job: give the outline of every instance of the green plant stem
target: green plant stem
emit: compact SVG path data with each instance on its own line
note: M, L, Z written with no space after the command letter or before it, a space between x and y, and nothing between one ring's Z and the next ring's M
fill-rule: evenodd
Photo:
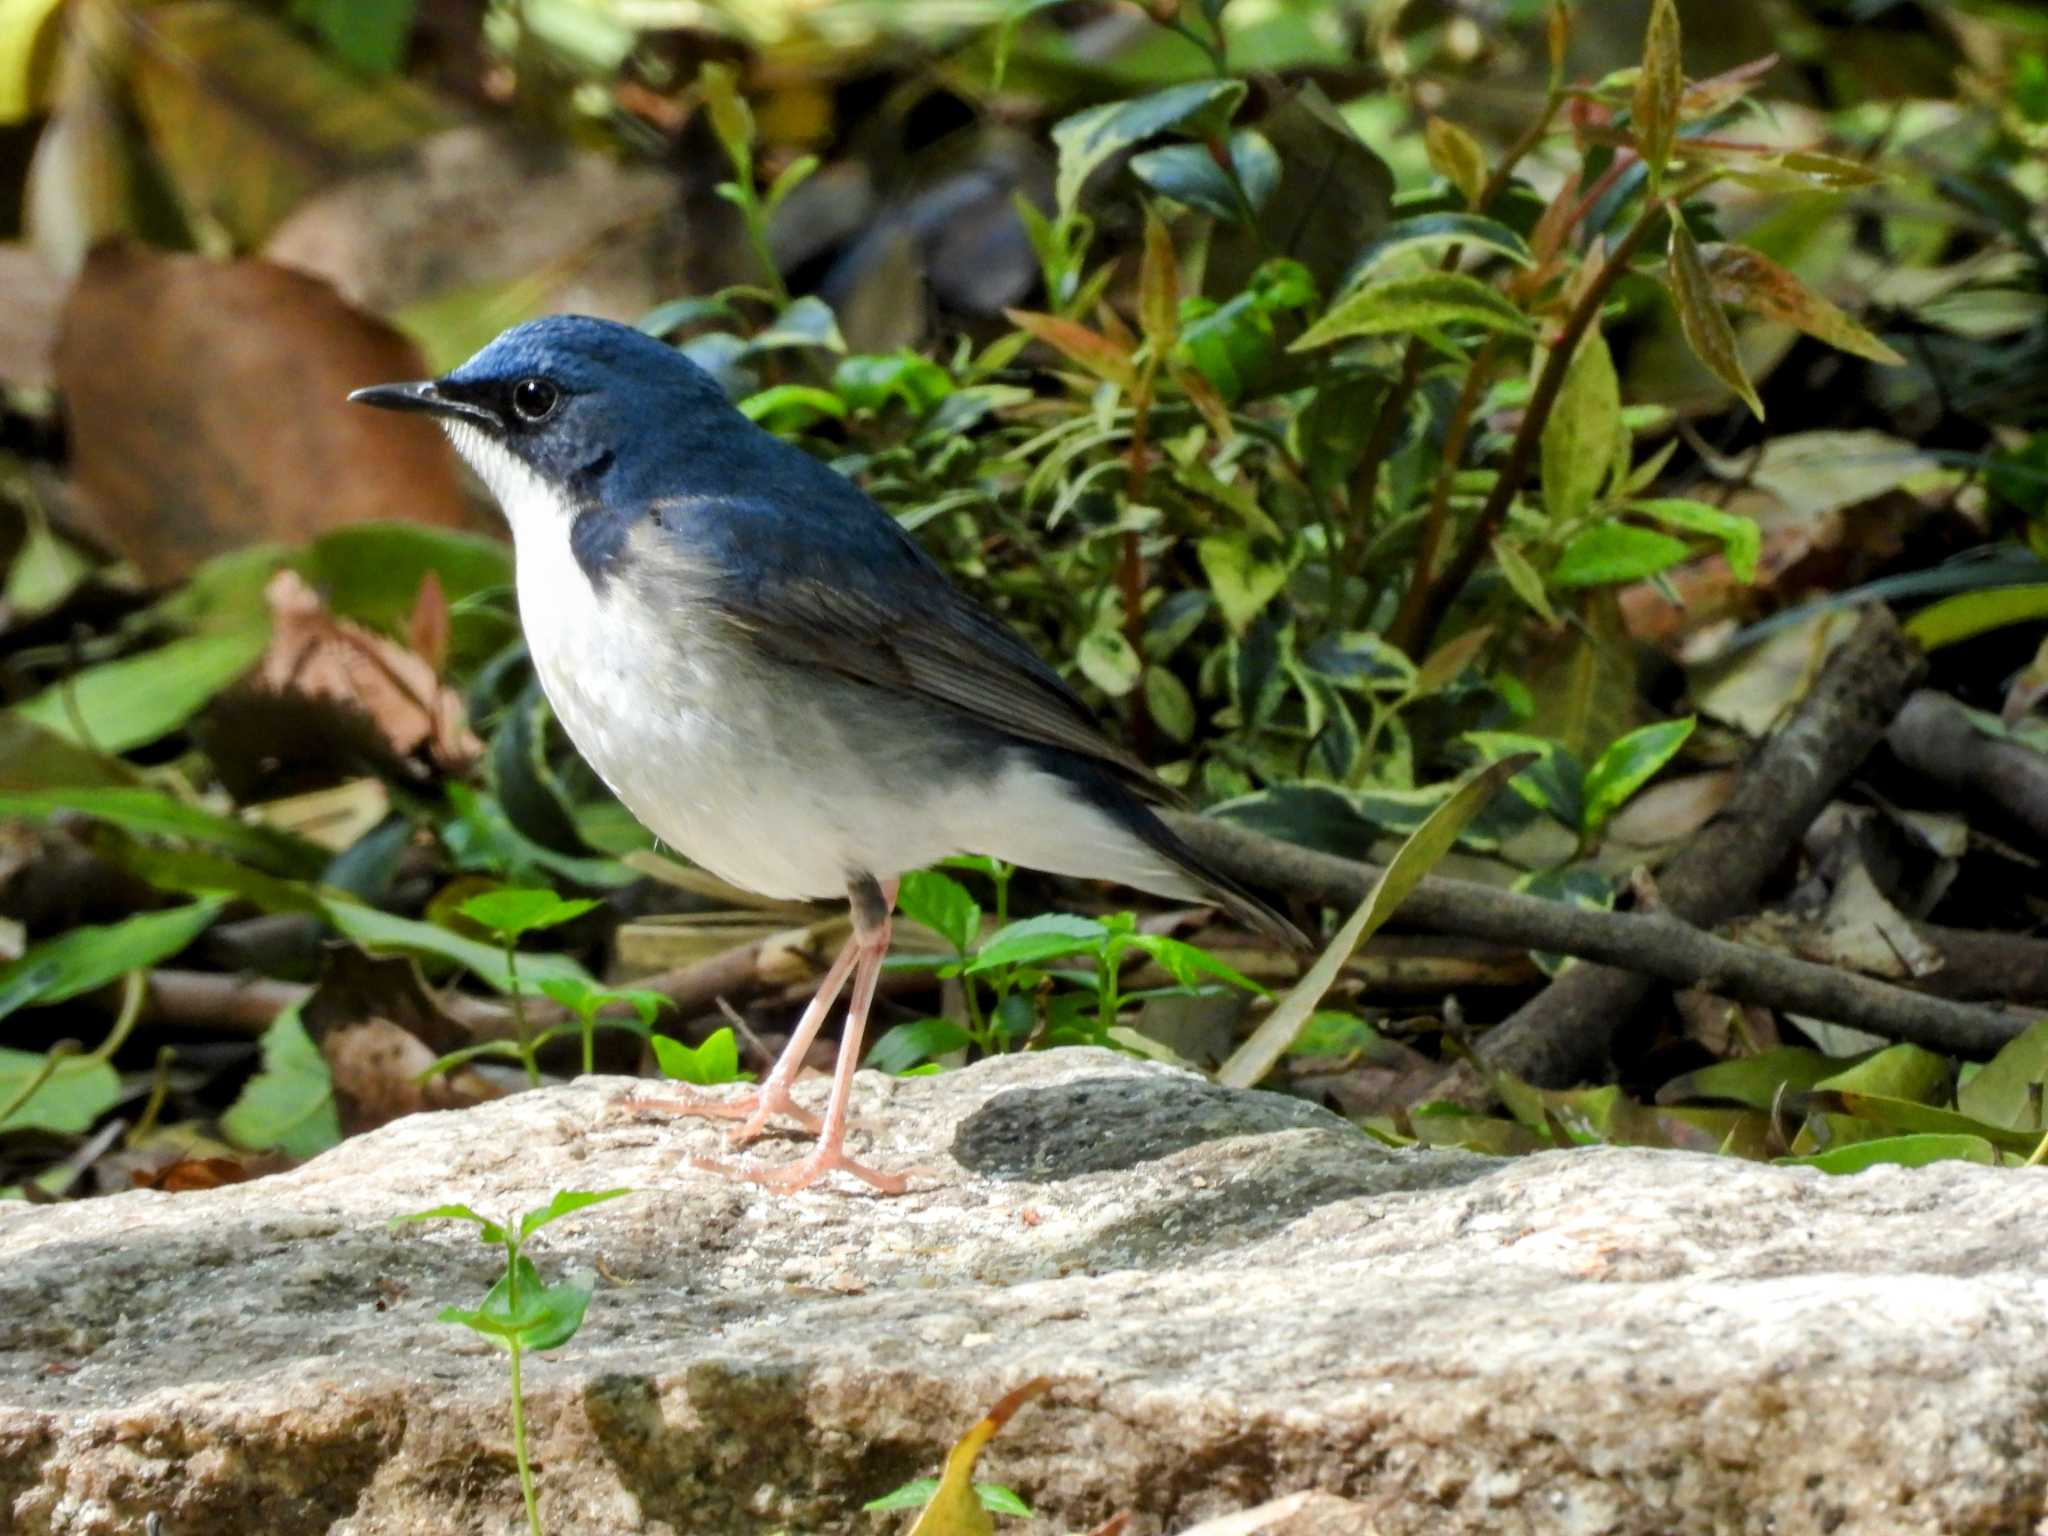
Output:
M580 1019L582 1034L582 1071L585 1076L594 1074L594 1051L595 1013L594 1008L581 1014Z
M1145 570L1140 532L1132 528L1122 535L1118 579L1123 610L1125 640L1135 653L1142 655ZM1148 435L1153 381L1152 372L1148 367L1133 405L1133 417L1127 454L1126 505L1143 504L1149 473L1150 456ZM1133 749L1142 758L1148 756L1153 732L1143 690L1139 687L1130 693L1130 719Z
M516 944L507 942L505 949L509 1000L513 1014L516 1038L521 1060L531 1086L539 1087L541 1078L531 1040L524 999L516 969Z
M1429 586L1416 628L1416 652L1427 651L1449 607L1477 569L1532 464L1542 434L1577 346L1596 318L1612 287L1625 271L1663 209L1660 203L1645 207L1620 243L1614 248L1576 306L1550 352L1524 412L1498 480L1443 575Z
M522 1347L515 1334L509 1338L511 1418L513 1442L522 1496L532 1536L544 1536L537 1509L537 1500L527 1448L523 1399L522 1368Z
M0 1108L0 1125L4 1123L20 1110L53 1075L61 1061L79 1053L79 1042L71 1040L59 1040L47 1050L39 1067L23 1087Z

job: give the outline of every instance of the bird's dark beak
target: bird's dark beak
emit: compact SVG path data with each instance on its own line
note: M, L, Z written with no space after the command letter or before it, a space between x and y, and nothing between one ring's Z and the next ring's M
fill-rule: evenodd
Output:
M458 398L449 392L439 382L430 380L377 385L355 390L347 398L351 402L394 411L417 412L466 421L488 429L501 426L495 414L481 405Z

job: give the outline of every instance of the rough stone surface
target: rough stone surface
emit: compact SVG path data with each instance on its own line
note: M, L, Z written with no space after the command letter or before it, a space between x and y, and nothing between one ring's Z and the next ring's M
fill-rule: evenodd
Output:
M1054 1052L925 1079L862 1078L856 1114L873 1160L927 1171L901 1199L823 1190L779 1198L690 1169L684 1158L716 1151L715 1126L624 1113L625 1081L604 1078L391 1124L286 1175L213 1192L133 1195L0 1215L0 1531L77 1536L136 1531L157 1510L171 1536L434 1536L518 1528L501 1358L435 1312L476 1302L493 1278L493 1253L462 1229L387 1226L390 1216L457 1199L498 1214L540 1205L557 1189L634 1185L644 1192L566 1219L535 1242L544 1273L596 1272L598 1291L580 1335L527 1370L543 1517L554 1534L895 1530L859 1504L937 1466L946 1445L1006 1390L1039 1373L1056 1383L998 1437L982 1468L1038 1505L1037 1532L1086 1529L1120 1508L1149 1536L1308 1489L1349 1501L1382 1536L1468 1533L2029 1533L2048 1510L2048 1265L2040 1241L2043 1175L1958 1165L1845 1178L1644 1150L1586 1150L1511 1161L1383 1150L1315 1107L1093 1052Z

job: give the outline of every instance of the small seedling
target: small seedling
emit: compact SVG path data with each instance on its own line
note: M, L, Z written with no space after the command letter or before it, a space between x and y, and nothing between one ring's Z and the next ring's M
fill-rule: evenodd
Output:
M922 1508L909 1536L993 1536L992 1513L1030 1518L1033 1513L1029 1505L1007 1487L971 1481L978 1456L1022 1405L1050 1389L1050 1380L1037 1376L1007 1394L952 1447L940 1477L914 1480L863 1506L868 1511Z
M668 1036L653 1035L650 1042L663 1077L697 1086L715 1086L728 1083L753 1081L753 1074L740 1071L736 1036L730 1027L721 1027L695 1048Z
M582 1040L582 1070L586 1075L594 1071L594 1035L600 1025L599 1012L617 1005L630 1005L635 1015L634 1024L621 1019L602 1022L646 1036L661 1008L671 1002L665 995L645 989L606 989L577 977L546 979L539 984L542 992L573 1015ZM569 1027L561 1026L544 1032L535 1042L536 1051Z
M461 1325L508 1350L511 1429L521 1490L532 1536L543 1536L526 1442L522 1373L524 1351L552 1349L568 1341L579 1330L592 1293L589 1287L570 1280L547 1286L522 1250L525 1241L547 1224L576 1211L634 1192L621 1188L597 1192L566 1191L557 1193L547 1206L525 1213L514 1227L497 1223L464 1205L450 1204L393 1218L392 1225L433 1220L459 1220L476 1224L482 1242L503 1246L506 1269L476 1309L446 1307L437 1315L440 1321Z
M501 889L472 897L459 906L460 914L489 931L503 949L506 965L507 989L518 1035L514 1049L532 1085L538 1086L541 1080L537 1057L538 1043L530 1038L524 995L517 971L517 946L521 936L573 920L600 905L595 899L562 897L550 889ZM429 1071L443 1071L454 1062L445 1057Z

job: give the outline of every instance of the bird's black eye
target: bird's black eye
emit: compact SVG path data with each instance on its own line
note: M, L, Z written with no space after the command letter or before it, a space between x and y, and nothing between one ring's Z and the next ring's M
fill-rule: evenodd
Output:
M536 376L523 379L514 384L510 396L513 412L525 422L536 423L543 421L556 409L560 399L560 390L546 378Z

